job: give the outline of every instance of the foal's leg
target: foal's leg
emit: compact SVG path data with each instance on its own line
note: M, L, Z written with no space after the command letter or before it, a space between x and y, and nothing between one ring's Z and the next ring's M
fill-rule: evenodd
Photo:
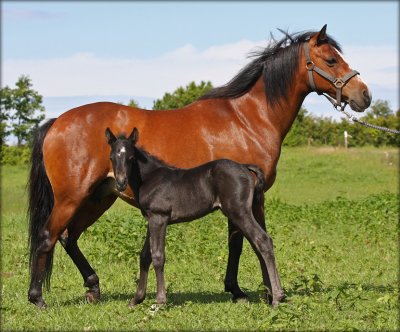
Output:
M241 290L238 284L238 270L240 257L242 252L243 242L243 234L228 218L228 243L229 251L228 260L225 279L225 291L232 293L232 300L236 301L239 299L246 299L247 295Z
M150 242L151 254L153 265L155 270L157 285L157 290L156 301L158 304L162 304L166 303L166 295L164 275L165 251L165 244L166 230L168 219L162 216L154 215L149 218Z
M135 295L129 303L129 307L131 308L140 303L145 299L147 284L149 267L152 261L151 257L150 246L150 238L149 227L147 227L146 237L143 248L140 255L140 274L139 281Z
M274 306L278 304L284 297L279 277L276 266L272 239L261 227L254 218L250 209L247 211L238 211L231 217L236 226L240 228L257 253L258 252L264 260L271 283L272 298L272 305Z
M260 195L260 200L253 199L252 211L255 218L257 222L265 233L266 231L265 216L264 205L264 195ZM267 295L266 293L267 301L271 304L272 302L271 283L265 262L263 258L259 252L253 247L259 261L262 273L263 280L264 284L267 288Z

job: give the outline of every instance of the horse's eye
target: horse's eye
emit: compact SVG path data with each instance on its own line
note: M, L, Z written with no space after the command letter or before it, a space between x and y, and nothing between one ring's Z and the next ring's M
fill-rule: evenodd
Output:
M331 67L335 65L337 62L336 58L332 57L330 58L329 58L326 60L325 60L328 65L329 66Z
M129 156L128 160L132 160L134 157L135 156Z

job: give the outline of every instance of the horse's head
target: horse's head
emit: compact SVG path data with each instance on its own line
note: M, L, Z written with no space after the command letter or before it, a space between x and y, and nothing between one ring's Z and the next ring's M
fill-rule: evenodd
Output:
M135 145L138 139L138 131L135 127L132 132L128 138L122 136L117 138L108 127L105 132L106 137L107 141L111 148L110 157L115 177L117 190L121 192L125 191L128 184L128 181L135 156Z
M320 31L311 37L309 41L303 44L305 59L304 64L307 70L308 82L312 90L320 94L330 95L330 101L338 108L342 102L348 103L354 111L361 112L368 108L371 102L371 94L367 86L360 77L358 72L351 69L338 48L330 40L326 33L326 24Z

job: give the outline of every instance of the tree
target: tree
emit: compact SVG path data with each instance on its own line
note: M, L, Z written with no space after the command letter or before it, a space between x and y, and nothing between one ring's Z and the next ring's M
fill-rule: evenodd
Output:
M7 120L8 122L10 116L9 111L10 110L6 108L6 105L9 105L11 101L10 102L11 95L10 88L6 87L0 90L0 103L1 107L0 118L0 139L1 145L3 145L5 141L5 139L9 133L7 130Z
M201 81L199 85L192 81L185 88L179 87L172 93L165 93L162 99L156 100L153 105L153 110L163 110L179 108L183 107L193 102L206 92L213 88L211 82L207 81L208 82Z
M400 119L398 115L391 109L388 101L378 99L378 100L373 103L370 109L364 117L361 117L361 120L375 125L399 130L400 124ZM399 135L396 135L369 128L365 128L364 131L366 138L366 143L371 144L375 146L380 146L389 145L398 146L400 143L400 139Z
M308 115L308 111L303 107L301 107L296 118L283 143L284 146L299 146L307 144L308 140L312 138L311 136L312 132L312 125L313 119Z
M138 108L139 106L138 102L134 99L130 99L127 105L127 106L134 107Z
M33 131L45 117L44 113L45 109L42 103L42 96L38 94L38 92L32 89L32 84L29 76L21 75L16 83L16 88L12 89L7 86L1 90L1 120L2 125L1 129L3 130L2 134L7 135L10 133L16 136L18 146L20 146L31 141ZM11 121L11 131L7 133L6 128L5 121Z

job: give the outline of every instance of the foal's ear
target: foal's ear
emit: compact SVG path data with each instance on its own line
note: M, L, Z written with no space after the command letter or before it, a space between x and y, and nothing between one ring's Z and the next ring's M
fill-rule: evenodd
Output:
M324 42L326 42L327 38L326 30L327 28L327 24L325 24L317 35L317 45L319 45L323 43Z
M132 131L129 137L128 138L134 145L136 144L139 138L139 133L137 128L135 127Z
M109 128L107 128L105 132L105 134L108 144L112 144L116 141L116 137L115 136Z

